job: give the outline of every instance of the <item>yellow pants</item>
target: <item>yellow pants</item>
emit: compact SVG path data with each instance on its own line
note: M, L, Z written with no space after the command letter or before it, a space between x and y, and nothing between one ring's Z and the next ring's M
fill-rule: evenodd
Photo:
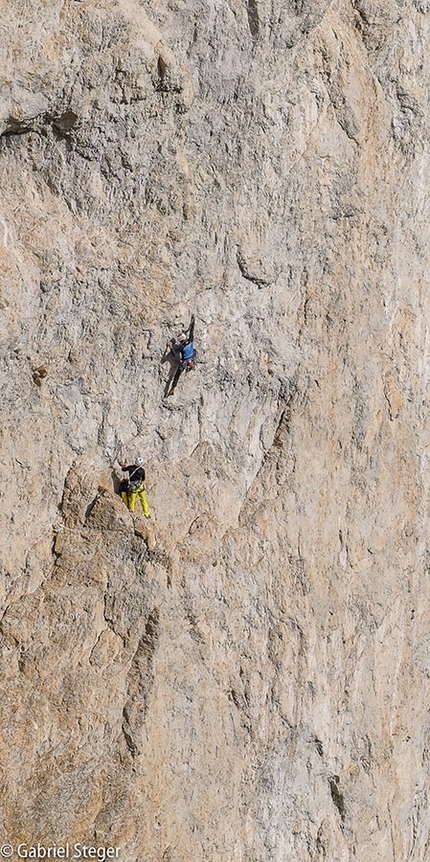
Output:
M124 492L120 493L124 502L127 506L129 510L133 512L135 505L136 497L139 496L145 518L150 516L144 488L143 485L141 488L129 491L129 493Z

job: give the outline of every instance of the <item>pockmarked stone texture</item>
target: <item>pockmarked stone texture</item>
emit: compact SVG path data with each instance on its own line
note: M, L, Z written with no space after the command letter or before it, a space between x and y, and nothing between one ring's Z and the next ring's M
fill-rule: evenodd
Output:
M1 823L9 844L119 847L122 862L426 861L430 844L430 615L428 378L429 374L429 160L430 4L423 0L230 0L49 0L1 2L0 130L1 634ZM150 519L127 509L120 496L121 466L143 457ZM166 397L177 362L165 345L188 325L195 312L196 365Z

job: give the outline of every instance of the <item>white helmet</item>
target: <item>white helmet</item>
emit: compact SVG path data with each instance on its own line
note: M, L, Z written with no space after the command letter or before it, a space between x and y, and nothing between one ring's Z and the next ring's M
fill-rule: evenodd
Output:
M139 455L136 459L136 465L140 467L143 465L144 461L142 457L140 456Z

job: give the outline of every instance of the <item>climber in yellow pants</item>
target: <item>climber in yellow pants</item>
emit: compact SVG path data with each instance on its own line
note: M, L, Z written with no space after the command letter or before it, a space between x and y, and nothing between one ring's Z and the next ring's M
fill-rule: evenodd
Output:
M139 455L136 459L135 464L127 466L123 464L122 470L129 473L129 482L128 489L121 492L121 496L124 502L130 511L134 512L136 498L138 495L142 505L143 513L146 518L150 518L149 508L147 503L144 486L145 474L143 467L143 460Z

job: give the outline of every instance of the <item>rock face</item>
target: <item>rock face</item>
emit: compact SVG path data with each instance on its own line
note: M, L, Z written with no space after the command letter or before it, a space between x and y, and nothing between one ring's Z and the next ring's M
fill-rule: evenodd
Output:
M183 4L174 0L72 0L2 3L0 146L1 467L2 831L15 850L20 842L119 847L123 862L268 862L425 861L430 845L428 794L430 763L429 449L427 383L429 363L429 1L425 0L233 0ZM196 313L197 368L165 399L171 364L165 341L187 325L191 311ZM130 514L117 494L121 462L139 453L145 460L151 521Z

